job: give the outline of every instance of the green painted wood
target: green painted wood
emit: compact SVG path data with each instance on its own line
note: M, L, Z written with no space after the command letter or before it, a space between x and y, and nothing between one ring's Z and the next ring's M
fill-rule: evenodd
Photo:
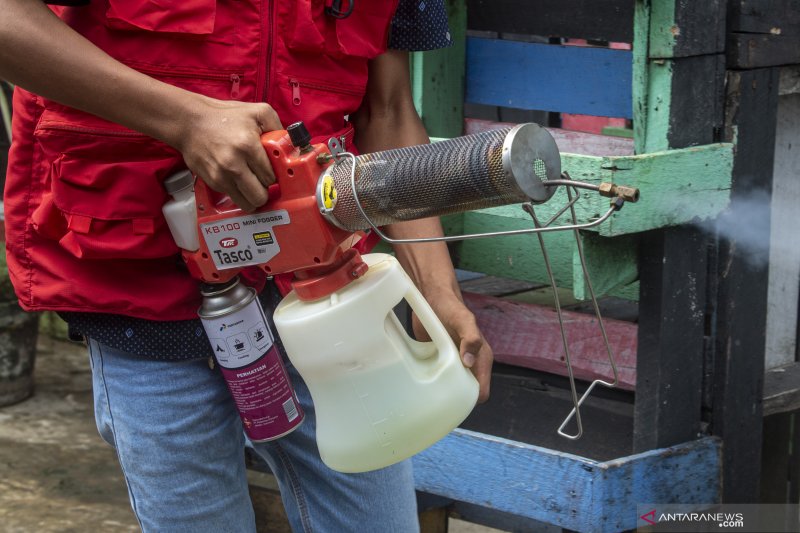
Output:
M668 139L670 122L671 95L673 62L666 59L651 59L654 53L671 58L674 41L667 37L674 25L675 5L674 0L637 0L634 21L634 42L633 46L634 60L633 88L634 108L634 131L635 153L640 154L665 150L669 147Z
M581 240L587 264L587 269L595 294L610 294L624 289L638 279L638 243L639 239L637 235L624 236L611 239L587 232L582 232ZM573 291L576 298L580 300L586 300L590 297L581 266L580 256L576 247L573 253Z
M453 254L458 267L495 276L526 281L539 284L549 284L543 257L536 237L532 235L504 236L475 240L462 241L453 245ZM633 236L611 239L590 235L583 235L587 265L596 295L612 295L631 300L638 300L638 285L636 281L637 260L636 256L637 238ZM577 253L574 237L571 232L557 232L545 236L545 242L557 284L560 288L571 289L577 298L584 299L588 294ZM533 227L529 220L484 212L472 212L443 218L445 233L449 235L463 234L464 229L469 232L515 230Z
M636 153L641 154L666 150L669 146L668 140L669 136L671 109L671 101L674 60L656 59L647 62L647 80L645 101L646 111L645 123L643 127L643 138L636 140Z
M633 156L597 157L562 153L562 167L573 179L596 184L607 182L638 187L641 193L641 200L635 204L628 204L608 221L590 230L606 237L639 233L653 229L702 221L715 217L728 205L733 159L733 145L725 143L714 144ZM575 205L578 223L593 221L607 211L610 200L592 192L583 192L581 200ZM547 219L567 202L565 188L560 189L546 204L536 207L541 219ZM476 211L495 216L526 220L528 216L516 205Z
M707 220L716 217L729 203L733 162L733 145L720 143L637 156L622 156L604 159L603 168L614 168L611 182L639 187L641 194L640 202L625 207L621 212L614 215L607 225L601 225L599 234L609 236L637 233L653 229Z
M466 12L466 0L448 0L447 5L450 29L453 46L443 49L411 54L412 89L416 108L430 136L443 137L453 137L463 134L463 108L467 17Z
M648 58L671 58L673 53L680 30L676 25L675 14L675 0L651 0L650 5L649 29Z
M620 137L632 139L634 135L632 129L619 127L604 127L602 131L602 135Z
M605 181L640 187L641 201L627 205L604 224L586 232L583 238L589 272L597 295L612 295L634 300L638 298L637 269L638 233L664 227L698 222L716 217L728 205L732 167L732 144L717 144L636 156L596 157L562 153L562 165L574 179L598 184ZM453 247L460 268L497 276L547 284L548 279L538 242L533 234L463 241ZM445 217L445 228L448 235L524 229L533 227L530 218L517 204ZM588 296L582 275L572 232L565 231L544 235L556 281L562 287L572 288L577 298L584 299ZM584 192L576 207L577 222L584 223L595 219L607 210L610 201L592 192ZM549 219L567 200L566 190L561 188L551 200L535 209L541 221ZM625 236L622 240L605 238Z
M518 235L463 241L455 248L460 268L496 276L547 284L548 279L538 240L535 235ZM558 232L544 236L556 282L563 287L572 287L572 257L574 245L574 236L569 232ZM531 220L520 217L507 216L504 212L494 213L485 210L464 213L464 230L469 233L476 232L527 229L533 227ZM522 211L517 205L516 210Z
M633 121L635 153L643 153L647 134L649 69L649 40L650 0L636 0L634 12L633 72L632 92L633 102Z
M463 234L464 222L464 213L457 213L459 214L447 215L440 218L441 222L446 235L452 235Z
M610 291L608 295L611 296L631 301L638 301L640 297L640 283L637 279L637 281L628 285L620 287L616 289Z
M668 141L672 78L672 62L664 59L651 59L654 53L658 56L671 57L674 40L670 38L670 29L674 27L675 0L637 0L634 21L634 130L635 154L666 150L669 146Z

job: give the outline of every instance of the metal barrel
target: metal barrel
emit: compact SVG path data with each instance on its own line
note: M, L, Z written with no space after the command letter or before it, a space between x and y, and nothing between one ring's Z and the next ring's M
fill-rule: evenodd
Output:
M322 212L335 225L350 231L365 230L371 226L356 204L352 186L354 162L356 194L365 214L376 226L522 202L544 203L554 194L554 187L543 186L544 181L560 178L561 171L559 151L551 135L537 124L522 124L515 127L489 131L435 143L366 154L341 160L327 170L320 179L332 179L336 192L336 204Z

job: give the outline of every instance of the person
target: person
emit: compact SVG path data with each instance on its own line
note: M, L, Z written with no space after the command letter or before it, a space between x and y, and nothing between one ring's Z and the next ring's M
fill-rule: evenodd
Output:
M48 7L34 0L7 0L0 12L0 77L15 84L13 136L5 194L8 268L20 302L26 310L57 310L87 342L92 368L96 420L102 437L115 447L128 488L131 504L143 531L254 531L254 514L247 492L243 449L247 444L268 462L278 480L289 520L294 531L413 531L418 529L410 463L406 461L371 473L346 475L323 466L314 442L314 409L307 389L291 365L289 371L307 415L305 423L285 438L265 443L246 443L236 411L219 371L209 365L210 348L196 317L199 300L198 282L189 276L161 216L164 178L186 167L249 213L266 203L274 175L258 137L301 119L319 142L335 135L363 153L429 142L411 97L408 62L419 20L427 22L438 39L449 39L441 1L324 2L320 0L289 2L199 0L194 2L94 1L76 7ZM492 353L461 297L446 247L440 243L398 246L395 253L459 346L463 362L479 380L481 401L488 397ZM439 220L429 219L393 225L386 230L395 238L441 235ZM273 284L255 278L247 280L272 304L280 298ZM393 48L386 49L390 27Z

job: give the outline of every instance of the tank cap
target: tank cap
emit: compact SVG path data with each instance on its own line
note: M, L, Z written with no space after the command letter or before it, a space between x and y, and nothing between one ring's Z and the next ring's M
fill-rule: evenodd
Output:
M299 148L303 148L307 146L311 143L311 136L307 129L302 121L296 122L287 127L287 131L294 146Z
M192 186L194 182L194 177L191 171L187 169L180 171L165 179L163 183L168 194L173 194Z

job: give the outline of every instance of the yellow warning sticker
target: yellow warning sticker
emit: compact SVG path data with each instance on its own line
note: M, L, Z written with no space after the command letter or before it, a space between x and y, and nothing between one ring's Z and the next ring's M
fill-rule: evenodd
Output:
M332 175L327 174L323 177L322 192L322 198L323 204L326 209L333 209L336 203L337 193Z
M263 232L254 233L253 236L254 241L257 246L264 246L269 245L274 243L274 240L270 231L261 231Z

